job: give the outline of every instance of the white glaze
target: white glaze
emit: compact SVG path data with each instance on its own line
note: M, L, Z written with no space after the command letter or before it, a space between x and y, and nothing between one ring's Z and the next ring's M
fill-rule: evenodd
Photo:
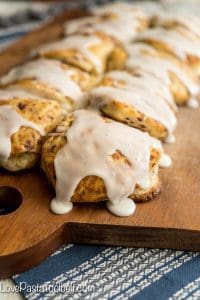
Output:
M119 2L117 3L113 3L105 5L99 6L93 8L92 11L94 14L99 16L106 15L114 15L116 19L120 20L124 20L124 21L128 20L130 26L133 24L138 24L138 21L139 23L141 19L146 19L146 15L141 7L137 6L132 5L134 4L126 3Z
M167 24L174 24L187 30L191 32L189 33L196 35L199 39L200 37L200 19L194 16L188 15L180 16L182 15L176 15L162 14L162 15L156 18L156 25L162 25L160 26Z
M135 36L137 32L137 26L138 28L140 22L133 18L131 20L122 18L116 18L106 19L98 17L89 17L85 18L82 18L68 22L66 23L65 30L65 34L83 33L92 34L99 31L111 36L120 41L124 43L130 42Z
M177 107L173 99L168 87L160 78L153 76L152 75L152 74L142 70L137 69L135 75L128 72L124 71L112 71L108 73L107 72L107 76L112 78L113 80L122 81L125 83L124 89L131 89L136 86L149 92L150 91L152 95L154 93L156 98L161 98L167 102L174 111L177 111Z
M199 101L198 100L194 98L190 98L188 102L187 101L187 106L191 108L198 108L199 106Z
M165 142L171 144L175 143L176 139L177 138L173 135L171 135L167 136L167 138L165 140Z
M100 108L109 103L116 101L129 105L136 108L139 111L143 113L147 116L152 118L158 121L162 124L167 128L169 134L173 133L177 123L176 118L174 113L165 100L154 92L154 90L146 89L142 88L138 85L134 85L130 88L126 89L112 87L102 86L93 89L90 93L88 97L92 107Z
M141 22L146 21L148 16L141 7L133 5L129 3L115 3L113 4L109 4L94 8L93 10L94 14L99 16L110 15L111 17L110 22L108 21L100 24L92 25L98 29L104 31L104 32L113 36L119 40L124 43L131 41L137 34L141 26Z
M160 167L163 168L167 168L171 166L172 162L171 158L169 157L170 156L164 153L162 153L161 158L159 164Z
M107 205L108 210L113 214L120 217L125 217L130 216L135 212L136 206L133 200L132 200L128 198L124 199L118 203L114 203L110 201L107 201L106 205Z
M185 16L187 17L188 15L193 16L200 17L200 11L199 0L188 0L190 1L184 0L162 0L162 4L164 4L164 8L166 12L168 15L171 14L174 16L181 15L181 16Z
M166 29L162 28L152 28L154 29L149 29L144 32L143 32L138 36L139 40L143 40L150 39L156 41L162 42L167 45L168 45L175 55L181 59L184 60L186 59L187 55L193 55L197 57L200 57L200 40L191 35L187 34L184 30L179 31L179 30L174 28L173 30Z
M190 73L181 66L181 67L173 61L167 58L158 56L156 50L151 47L141 43L130 45L126 48L129 54L129 57L126 63L127 68L139 69L139 71L146 72L153 75L165 84L169 88L171 82L169 75L169 71L173 72L181 81L192 95L197 95L200 91L199 82L194 79ZM165 93L166 95L166 90Z
M6 89L0 90L0 101L2 100L6 100L18 98L25 99L40 99L39 97L34 95L19 88L13 87L11 87Z
M83 92L82 92L80 87L72 78L76 71L73 69L65 69L59 61L42 58L27 63L21 66L17 67L13 69L6 75L2 78L0 82L3 84L9 84L17 80L24 79L36 79L52 87L60 92L64 96L71 98L75 103L80 104L83 96Z
M88 60L92 62L97 71L101 73L103 70L103 65L101 59L97 56L95 54L90 48L92 46L100 45L102 44L103 46L103 42L101 39L94 35L86 35L76 34L78 35L73 35L65 38L59 41L46 44L38 48L37 52L43 54L44 54L49 51L66 50L70 49L74 49L80 51Z
M100 23L95 22L91 25L92 24L82 24L80 18L80 21L75 23L77 25L71 24L67 24L65 33L68 34L76 33L77 32L82 33L86 33L91 34L99 31L111 36L115 38L123 43L129 42L135 35L135 33L133 29L130 25L128 26L124 26L124 22L120 22L115 20L114 21L110 21L98 22Z
M0 105L0 142L1 140L0 147L0 160L1 162L5 162L8 158L10 154L11 148L11 136L20 129L20 127L24 126L25 127L30 127L40 132L41 135L44 135L44 128L22 117L15 109L8 105Z
M134 203L130 204L128 197L133 193L136 183L143 188L147 188L151 185L149 168L150 156L150 149L155 148L162 152L162 146L159 141L149 136L148 134L115 121L105 121L97 112L88 110L80 110L73 113L75 119L66 134L67 140L67 144L57 152L54 163L56 176L56 197L52 203L51 208L54 212L59 214L68 212L72 207L69 203L75 189L80 181L87 176L92 175L102 178L104 182L109 200L112 204L108 204L109 209L115 214L123 216L132 214L134 211ZM120 151L128 160L129 164L121 163L117 160L113 160L111 156L116 150Z
M69 213L73 208L73 203L68 201L69 202L65 201L66 202L57 200L57 198L54 198L51 202L50 207L52 212L54 212L56 214L62 214Z

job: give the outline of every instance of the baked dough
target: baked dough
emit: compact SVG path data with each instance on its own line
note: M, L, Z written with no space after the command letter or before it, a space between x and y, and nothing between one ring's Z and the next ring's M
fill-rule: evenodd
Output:
M39 56L43 57L56 59L78 68L91 74L100 74L105 71L108 59L113 50L113 43L111 39L103 34L75 34L77 35L72 35L58 41L47 44L38 48L36 52Z
M97 77L91 75L81 70L62 63L58 61L42 58L41 58L26 63L13 69L6 75L2 78L0 82L2 88L9 88L15 89L17 88L44 99L56 100L62 104L66 111L70 111L84 106L84 92L88 91L97 81Z
M93 14L98 16L105 17L109 20L113 22L113 26L118 30L121 41L125 43L129 42L136 36L138 32L145 30L148 27L149 23L149 16L142 7L128 3L121 3L117 2L119 3L113 3L97 7L94 7L92 10Z
M156 15L151 21L151 26L158 27L156 26L162 27L167 29L171 29L173 30L174 28L185 34L193 35L194 37L195 38L200 39L200 30L199 32L200 24L200 19L197 17L190 15L177 15L161 14L160 16Z
M57 102L49 100L38 100L28 99L17 98L9 100L0 100L0 115L2 113L1 108L5 107L18 114L18 116L22 118L22 122L30 122L34 125L39 127L43 129L43 134L36 129L38 128L28 124L26 126L22 126L19 128L17 128L17 121L14 125L17 129L11 136L7 135L6 138L10 140L11 146L9 155L7 159L0 159L0 164L0 166L10 171L17 171L34 167L39 161L41 150L41 144L43 136L50 132L54 130L56 126L60 123L62 119L61 106ZM5 124L9 124L11 121L12 115L1 115L3 122L5 117ZM6 133L7 132L3 132L3 138ZM2 153L0 153L0 158L1 158ZM2 130L3 123L1 127Z
M164 28L160 27L154 27L156 28L149 29L142 33L137 37L137 41L144 42L151 45L155 48L160 52L171 56L176 58L185 63L192 69L197 76L200 76L200 39L195 35L190 33L186 30L182 28L181 30L177 27L169 29Z
M113 119L124 123L130 126L138 128L163 141L173 135L173 132L176 126L176 119L174 111L166 101L163 96L158 94L157 90L149 89L149 84L145 84L145 79L136 77L125 71L113 71L106 74L102 80L99 87L93 89L89 94L88 99L92 107L97 108L106 116Z
M92 34L99 35L103 38L110 41L113 45L113 49L107 60L107 65L106 69L112 70L115 69L120 69L124 67L125 62L127 55L125 48L123 45L123 41L124 33L120 32L122 24L119 24L114 21L113 22L113 18L100 16L89 16L91 17L80 18L80 19L68 21L65 26L65 35L67 36L73 34Z
M161 53L151 46L144 43L134 43L127 46L127 50L129 57L126 63L126 68L130 71L134 73L139 75L148 74L152 76L153 78L158 80L160 84L165 85L169 92L163 90L163 96L169 98L168 93L170 92L173 97L175 104L181 105L189 103L190 99L196 96L199 92L199 82L189 67L177 59L169 56L163 53ZM150 82L148 86L151 86Z
M59 150L63 148L67 143L66 133L72 124L74 119L73 114L70 114L59 126L54 134L50 135L44 139L42 150L42 167L49 181L54 188L56 184L56 178L54 162L57 154ZM107 198L105 186L103 180L97 176L90 175L82 179L77 186L73 194L71 201L74 202L96 202L108 199ZM143 189L138 185L136 185L134 193L129 197L132 199L138 201L146 201L152 199L155 195L159 193L161 186L160 181L158 176L158 172L159 162L161 154L160 149L153 148L149 151L151 152L149 168L150 175L150 179L151 183L149 189ZM119 163L129 163L126 157L116 149L116 152L112 156L113 160ZM69 174L66 174L66 176L73 176ZM109 123L114 121L108 120Z

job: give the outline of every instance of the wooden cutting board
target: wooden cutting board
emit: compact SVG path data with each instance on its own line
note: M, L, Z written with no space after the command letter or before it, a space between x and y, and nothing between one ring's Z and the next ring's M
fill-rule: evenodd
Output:
M92 204L75 204L73 211L66 215L59 216L51 213L49 209L50 202L54 193L40 170L27 171L16 174L9 174L4 171L0 172L0 206L3 202L10 204L9 208L20 205L20 198L18 194L8 194L4 196L4 191L1 187L6 186L14 187L21 193L23 200L18 209L8 215L0 215L0 279L31 268L39 263L64 243L85 243L121 246L168 248L185 250L200 251L200 109L180 108L178 115L178 127L176 131L177 141L175 145L166 145L164 150L172 156L173 166L166 170L161 171L161 177L163 185L162 192L155 200L138 205L134 216L122 218L111 215L107 210L104 203ZM28 35L0 54L0 76L13 66L26 60L28 52L34 49L37 45L60 36L62 32L62 23L71 17L82 16L85 12L71 11L64 14L42 28Z

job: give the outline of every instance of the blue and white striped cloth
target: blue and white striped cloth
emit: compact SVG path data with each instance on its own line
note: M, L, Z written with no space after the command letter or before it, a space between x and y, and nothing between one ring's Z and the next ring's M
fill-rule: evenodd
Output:
M116 299L163 300L167 299L174 300L181 300L185 299L200 300L200 254L196 253L170 250L148 249L140 248L140 249L116 247L111 247L80 245L68 245L62 247L45 261L33 269L13 277L15 282L26 299L89 299ZM34 21L32 20L24 25L13 26L3 30L0 27L0 47L4 47L22 35L39 25L41 20ZM61 6L45 10L42 19L46 19L51 15L64 8Z

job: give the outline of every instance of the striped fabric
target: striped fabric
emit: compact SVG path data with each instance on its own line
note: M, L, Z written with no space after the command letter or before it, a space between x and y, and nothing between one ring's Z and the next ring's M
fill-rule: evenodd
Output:
M14 277L15 282L22 287L21 291L26 298L31 300L40 299L83 299L87 300L96 299L116 299L120 300L129 299L147 300L184 299L200 299L200 254L196 253L170 250L148 249L140 248L140 249L116 247L88 246L84 245L69 245L63 247L55 253L39 266L29 271Z
M167 299L174 300L180 300L187 299L196 300L200 299L200 254L196 253L170 250L148 249L140 248L140 249L116 247L111 247L80 245L68 245L62 247L45 261L37 267L22 274L12 277L26 299L34 300L35 299L79 299L83 300L102 299L112 299L163 300ZM37 21L32 20L24 25L12 26L3 30L0 27L0 48L4 47L40 24L41 20ZM50 13L44 13L45 20L59 10L58 6L55 10L51 8ZM86 1L87 4L92 1Z

